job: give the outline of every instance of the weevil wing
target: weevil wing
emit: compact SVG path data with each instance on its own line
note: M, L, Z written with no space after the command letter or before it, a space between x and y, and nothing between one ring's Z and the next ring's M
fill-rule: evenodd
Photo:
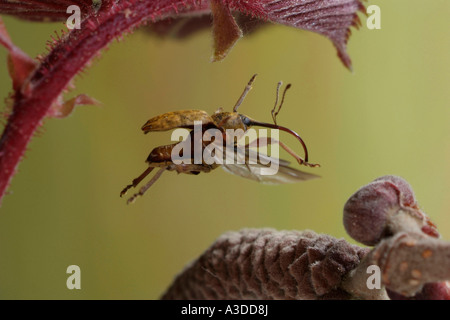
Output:
M194 128L194 121L201 121L203 126L213 124L213 120L207 112L200 110L181 110L179 111L169 112L154 117L150 119L143 125L141 129L146 133L156 131L166 131L171 130L177 128L183 128L190 129Z
M269 169L267 165L255 164L244 165L236 164L232 164L230 165L224 165L222 166L224 170L232 174L256 181L261 183L274 185L290 183L295 183L303 181L311 180L319 177L318 175L312 174L295 169L291 167L287 167L280 165L276 173L272 174L266 174L262 175L261 170Z
M231 163L227 163L226 158L223 162L222 166L225 171L238 176L266 184L277 184L294 183L319 178L319 176L289 167L289 162L285 160L272 157L262 154L250 149L235 148L233 153L223 152L229 160L234 159Z

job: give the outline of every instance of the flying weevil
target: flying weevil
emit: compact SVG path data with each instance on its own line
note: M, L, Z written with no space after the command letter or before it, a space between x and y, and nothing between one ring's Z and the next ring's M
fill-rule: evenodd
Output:
M134 202L137 197L141 196L157 181L165 170L197 175L201 172L209 172L220 166L230 173L263 183L274 184L291 183L313 179L319 176L289 167L289 162L259 153L250 148L271 144L277 144L294 157L299 164L311 167L316 167L320 165L308 163L308 153L306 145L300 136L294 131L277 124L276 118L283 104L286 92L291 87L290 83L285 87L280 104L277 109L279 97L279 89L283 83L279 82L277 87L275 105L271 112L274 124L257 121L237 112L247 94L251 89L256 76L256 73L250 80L235 105L232 112L226 112L220 108L210 116L206 111L198 110L183 110L165 113L152 118L141 127L144 133L159 131L166 131L179 128L183 128L191 130L184 141L157 147L152 150L147 158L148 168L121 191L120 196L124 196L130 188L135 187L155 168L160 168L152 179L128 200L128 203ZM253 126L257 126L285 131L295 137L302 145L304 152L304 158L300 157L290 148L282 142L273 138L258 138L240 148L233 137L231 157L235 161L223 161L225 142L229 143L229 130L239 131L238 140ZM190 152L195 145L200 146L201 155L208 148L214 147L215 153L214 162L202 160L198 162L193 161L196 156L195 152ZM262 169L269 168L269 163L277 163L277 171L273 174L262 174ZM182 150L181 157L184 161L174 161L173 154L180 156L180 149ZM206 134L213 129L221 135L214 134L214 139ZM195 127L200 124L200 135L196 134ZM229 149L224 153L229 157Z

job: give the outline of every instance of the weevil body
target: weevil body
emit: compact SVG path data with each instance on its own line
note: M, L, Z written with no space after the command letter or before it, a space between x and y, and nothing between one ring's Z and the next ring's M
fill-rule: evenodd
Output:
M182 142L157 147L152 150L146 160L146 161L150 167L157 167L164 168L169 171L175 171L179 173L192 174L196 175L202 172L209 172L217 167L217 165L207 165L206 163L196 164L189 163L189 164L184 163L176 164L172 161L172 152L174 148ZM187 139L193 139L192 135Z
M146 133L158 131L166 131L178 128L183 128L190 129L194 127L194 121L201 121L205 125L213 122L212 118L206 111L198 110L181 110L179 111L169 112L154 117L150 119L143 125L141 129Z

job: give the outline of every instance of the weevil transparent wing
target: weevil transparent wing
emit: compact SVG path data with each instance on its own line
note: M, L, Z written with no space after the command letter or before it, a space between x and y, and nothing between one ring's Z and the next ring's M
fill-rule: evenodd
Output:
M285 160L272 157L269 156L248 148L243 148L235 146L232 151L228 150L223 151L218 145L216 149L215 160L218 161L223 161L221 165L224 170L235 175L262 183L267 184L279 184L294 183L319 178L319 176L317 175L301 171L293 168L289 166L289 162Z

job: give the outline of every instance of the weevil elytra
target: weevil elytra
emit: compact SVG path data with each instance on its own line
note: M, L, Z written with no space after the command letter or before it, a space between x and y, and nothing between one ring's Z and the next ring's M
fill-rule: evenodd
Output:
M275 105L271 112L274 124L257 121L236 111L252 88L256 73L250 80L235 105L232 112L224 112L221 108L211 115L201 110L183 110L165 113L154 117L147 121L141 128L145 133L183 128L191 130L187 138L183 141L154 148L150 153L147 159L148 167L141 175L133 180L131 184L126 186L120 194L121 198L130 188L137 186L154 168L160 168L152 179L128 200L128 203L134 202L136 198L143 195L157 180L165 170L194 175L204 172L209 172L220 166L229 172L243 177L265 183L278 184L310 180L319 176L289 167L289 162L257 153L251 147L259 147L268 144L277 144L294 157L299 164L311 167L318 167L320 165L308 163L308 153L306 145L300 136L292 130L277 124L276 118L283 104L285 95L291 85L289 84L285 87L280 104L277 109L280 88L282 83L278 82ZM219 138L223 138L227 141L229 130L241 131L241 136L254 126L269 128L284 131L294 136L301 144L305 154L304 159L282 142L273 138L262 139L258 138L245 145L243 150L239 148L233 138L232 146L233 156L236 161L232 163L222 161L210 162L202 160L198 162L194 161L194 155L190 152L181 155L186 161L180 162L174 161L173 156L175 149L179 149L183 144L200 146L200 153L214 145L216 152L224 147L224 140L218 141L216 135L214 140L205 136L209 129L220 132ZM276 174L264 175L259 170L266 168L269 161L276 161L278 165ZM195 128L200 124L200 135L196 135ZM217 154L215 160L224 160L218 158ZM250 159L258 159L252 163Z

